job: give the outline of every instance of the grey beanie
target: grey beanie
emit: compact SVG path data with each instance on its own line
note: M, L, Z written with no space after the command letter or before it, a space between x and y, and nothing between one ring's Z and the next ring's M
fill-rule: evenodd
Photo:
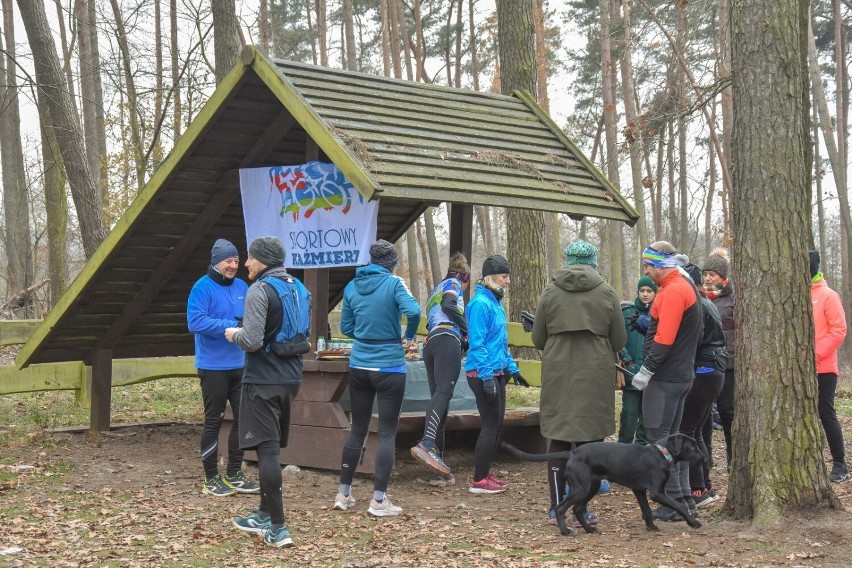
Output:
M211 259L210 264L214 266L224 260L231 258L239 258L239 254L237 248L228 240L220 238L216 240L211 250Z
M726 249L720 247L713 250L706 260L702 269L702 272L711 271L719 275L723 280L727 280L730 268L730 264L727 251Z
M370 246L371 263L382 267L390 271L398 264L398 254L393 244L383 239L379 239Z
M255 259L268 267L274 267L283 266L285 254L283 244L280 238L272 236L264 236L256 239L252 242L249 248L249 254Z

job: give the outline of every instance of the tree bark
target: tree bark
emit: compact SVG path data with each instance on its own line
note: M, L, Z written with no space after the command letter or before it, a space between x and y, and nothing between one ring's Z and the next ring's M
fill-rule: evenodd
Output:
M0 114L0 162L2 164L2 177L5 231L5 250L8 263L8 272L7 292L12 295L31 286L34 278L33 251L31 240L29 206L30 201L27 189L20 129L20 112L16 71L16 51L13 4L12 0L3 0L3 42L5 48L2 60L5 83L0 90L3 110Z
M170 15L171 73L173 92L173 120L172 127L173 135L175 142L180 137L182 130L182 104L180 87L179 50L177 8L177 0L170 0Z
M435 209L430 206L423 215L425 228L429 262L433 281L436 283L441 281L443 277L434 222L434 215ZM451 255L454 251L450 251Z
M523 285L512 288L509 295L509 321L520 321L520 311L534 309L546 283L547 275L544 235L544 216L542 212L508 208L506 212L507 258L514 274L523 276ZM533 1L516 2L502 1L498 5L498 39L501 76L501 93L510 95L516 90L526 90L537 98L537 84L535 58L535 39ZM522 358L538 357L536 350L529 349L517 353Z
M417 249L417 238L415 228L412 224L406 232L405 238L407 247L406 251L408 260L409 278L408 285L412 294L419 302L421 298L420 293L420 276Z
M807 251L811 237L810 190L811 143L808 106L807 43L809 4L803 0L736 0L732 20L733 108L732 154L737 156L733 169L734 234L733 277L739 284L734 311L738 339L733 454L729 489L724 511L730 515L769 525L797 510L839 504L828 482L823 455L824 438L817 416L813 320L809 288Z
M77 213L85 255L89 259L105 237L101 196L87 164L82 133L75 119L69 94L66 89L56 53L55 47L43 3L19 0L18 5L32 51L37 81L42 87L61 152Z
M425 281L426 297L430 294L434 287L436 282L440 282L440 275L438 280L434 280L434 269L432 266L431 257L429 253L427 244L423 229L423 224L419 218L415 224L415 230L417 237L417 242L421 257L424 264L424 269L421 273Z
M41 148L44 176L44 198L46 217L49 287L49 306L54 306L65 290L68 273L68 263L66 243L66 236L69 217L65 184L67 179L57 139L53 127L50 113L46 103L46 98L40 89L38 89L38 102L41 127Z
M353 71L357 69L354 29L354 17L352 0L342 0L343 14L343 24L345 39L345 54L346 68Z
M607 177L616 189L620 189L617 156L618 151L616 129L618 120L615 96L615 62L613 58L610 36L611 7L610 0L600 0L601 62L603 102L604 133L606 142L606 149L605 156ZM609 282L620 296L623 292L622 261L623 240L622 235L622 224L617 221L609 221L607 225L608 237L605 257L608 261L609 277Z
M152 156L152 169L156 171L163 159L163 149L161 141L161 133L162 117L164 110L163 91L164 93L163 50L164 50L162 28L162 17L161 13L160 0L154 0L154 25L155 29L154 34L155 42L155 87L154 114L156 125L153 129L151 145L153 149Z
M271 40L272 36L271 29L271 24L269 8L269 0L259 0L259 13L258 30L261 50L268 56L271 56Z
M211 0L211 7L213 19L215 63L215 73L217 85L233 67L239 58L240 44L237 33L238 25L236 14L235 0Z
M327 28L327 17L326 0L316 0L316 25L320 59L319 60L321 66L328 66ZM396 0L388 0L392 1Z
M469 47L471 71L474 91L479 91L479 65L476 41L476 31L474 19L474 4L475 0L469 0L468 9L469 13L470 43Z

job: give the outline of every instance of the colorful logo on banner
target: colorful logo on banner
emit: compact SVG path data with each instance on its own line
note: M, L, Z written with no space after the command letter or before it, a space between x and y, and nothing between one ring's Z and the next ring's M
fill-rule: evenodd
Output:
M285 266L292 268L314 268L340 266L363 265L369 262L369 247L376 237L378 201L366 201L335 165L315 161L299 165L244 169L240 170L240 183L247 240L248 244L259 236L272 235L279 236L285 244Z
M310 162L302 166L278 166L269 169L270 180L280 193L282 206L279 215L292 214L294 222L298 220L301 213L308 219L318 209L329 211L342 205L341 212L345 215L350 211L353 191L363 203L363 198L347 180L340 170L331 165L318 162Z

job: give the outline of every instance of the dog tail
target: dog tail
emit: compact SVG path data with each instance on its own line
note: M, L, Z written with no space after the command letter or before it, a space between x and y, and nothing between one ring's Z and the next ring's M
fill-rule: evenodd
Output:
M569 451L540 454L532 454L524 452L508 443L501 441L501 448L516 457L526 461L547 461L553 459L567 459L573 452Z

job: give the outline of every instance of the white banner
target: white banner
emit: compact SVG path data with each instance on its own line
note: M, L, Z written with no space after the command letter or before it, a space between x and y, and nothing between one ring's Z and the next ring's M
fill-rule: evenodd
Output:
M240 169L240 184L247 241L249 245L255 238L269 235L281 237L285 247L285 266L289 268L316 268L340 266L362 265L370 263L369 248L376 238L379 201L366 201L334 164L313 161L302 165Z

